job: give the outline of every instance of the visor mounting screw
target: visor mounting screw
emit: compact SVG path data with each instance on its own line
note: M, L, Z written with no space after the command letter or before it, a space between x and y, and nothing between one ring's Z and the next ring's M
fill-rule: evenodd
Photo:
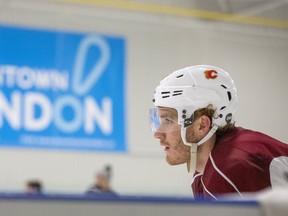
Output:
M224 116L221 114L218 116L221 118Z
M186 115L182 115L182 118L185 119L186 117Z
M186 112L186 110L183 110L182 113L185 114Z

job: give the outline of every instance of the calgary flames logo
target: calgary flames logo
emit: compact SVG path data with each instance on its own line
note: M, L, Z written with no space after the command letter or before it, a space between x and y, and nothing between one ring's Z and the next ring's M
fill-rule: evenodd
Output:
M218 72L215 70L208 70L204 71L204 72L206 79L216 79L218 75Z

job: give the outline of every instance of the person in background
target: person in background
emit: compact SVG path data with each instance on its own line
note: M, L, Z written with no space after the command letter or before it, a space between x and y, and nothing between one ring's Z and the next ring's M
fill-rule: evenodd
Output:
M157 87L154 93L154 108L150 109L151 128L155 138L159 140L161 146L163 146L166 153L166 160L170 165L187 164L188 170L194 173L191 188L196 199L219 199L219 197L231 195L241 198L246 194L263 190L288 187L288 145L260 132L235 126L234 115L238 102L235 85L229 74L220 68L208 65L196 65L177 70L163 79ZM263 117L263 123L269 124ZM247 111L252 112L246 104ZM267 110L267 115L273 114Z
M42 183L38 180L29 180L26 182L26 186L25 191L27 194L42 194L43 192L43 188Z
M104 168L96 173L95 183L91 186L90 186L86 192L86 194L91 195L100 195L98 194L105 195L116 195L116 194L112 189L110 184L112 177L112 169L110 165L106 165Z

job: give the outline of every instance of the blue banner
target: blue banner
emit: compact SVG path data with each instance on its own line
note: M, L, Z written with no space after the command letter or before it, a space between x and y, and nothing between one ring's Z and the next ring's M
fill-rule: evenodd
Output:
M126 151L125 98L125 40L119 37L96 34L53 31L0 26L0 145L8 147L40 148L44 149L71 150L105 151L122 152Z

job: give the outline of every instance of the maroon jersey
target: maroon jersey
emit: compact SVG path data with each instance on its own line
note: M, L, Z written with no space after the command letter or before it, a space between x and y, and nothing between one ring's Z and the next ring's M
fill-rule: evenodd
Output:
M236 127L226 132L225 134L218 138L208 160L203 173L195 172L192 184L192 188L195 198L213 198L217 199L217 196L229 193L235 193L241 196L246 192L254 192L262 190L269 187L275 187L284 185L288 186L288 145L264 134L238 127Z

